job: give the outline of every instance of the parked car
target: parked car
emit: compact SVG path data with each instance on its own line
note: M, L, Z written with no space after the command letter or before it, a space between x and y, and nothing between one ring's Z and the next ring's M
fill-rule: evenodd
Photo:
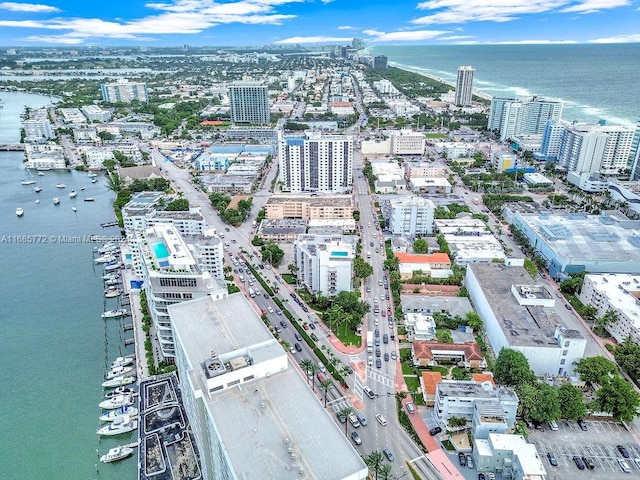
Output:
M579 470L583 470L585 469L585 465L582 459L578 456L573 456L573 460Z
M595 465L591 458L587 456L583 456L582 459L587 469L592 470L595 468Z
M473 469L474 468L474 464L472 456L469 454L467 454L466 458L467 466L469 469Z
M458 458L460 466L466 466L466 457L465 453L461 452L458 453Z
M618 459L618 463L623 472L627 473L631 473L631 469L629 465L626 461L622 459Z
M577 422L581 430L586 431L588 430L587 424L582 419L578 419Z
M356 415L359 421L362 426L367 426L368 424L367 420L366 419L363 414L358 413Z
M312 330L316 329L316 327L314 323L310 323L309 326Z
M382 362L380 358L376 358L375 364L376 362L376 368L382 368Z
M396 360L397 359L397 355L395 351L395 350L391 352L391 358L392 360Z
M557 459L554 453L552 452L547 452L547 457L549 461L549 463L553 466L557 466L558 464Z
M318 337L314 334L316 333L311 333L310 336L310 338L316 342L318 341Z
M347 420L345 416L339 411L335 413L340 423L345 424Z
M630 456L628 451L625 447L621 445L617 445L616 448L621 455L625 458L629 458Z
M432 436L434 436L442 432L442 428L439 426L435 426L437 427L434 427L429 430L429 434Z
M352 441L353 441L355 445L361 445L362 443L362 441L359 435L356 431L353 431L351 434Z
M386 353L384 355L384 360L388 362L389 360L389 355L390 354Z
M416 411L415 405L413 403L409 402L405 405L407 412L410 414L414 414Z

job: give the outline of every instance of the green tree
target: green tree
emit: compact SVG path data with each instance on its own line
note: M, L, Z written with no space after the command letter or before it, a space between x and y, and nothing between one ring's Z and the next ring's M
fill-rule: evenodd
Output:
M352 263L355 277L362 279L367 278L373 274L373 267L361 257L357 255L354 259Z
M538 268L534 262L527 258L525 258L524 261L524 266L525 270L529 273L534 280L537 276L538 272Z
M354 409L350 406L346 406L339 411L340 414L344 416L345 420L345 436L347 435L348 431L349 420L348 420Z
M419 238L414 241L413 245L413 249L414 253L419 254L424 254L428 253L429 248L428 243L424 238Z
M616 311L609 309L600 317L595 319L594 329L597 328L603 330L607 330L609 326L614 325L618 320L618 316Z
M564 383L558 390L558 395L560 411L560 417L569 420L577 420L583 418L586 414L586 407L581 390L574 386L568 383Z
M326 408L327 404L327 400L328 392L331 388L333 384L331 380L327 378L327 379L321 381L319 385L320 389L323 391L324 401L324 407Z
M466 426L468 421L465 417L459 417L453 416L449 418L448 422L451 427L457 428L461 428Z
M520 389L520 399L522 406L523 416L535 421L540 422L557 420L560 416L560 403L557 390L554 387L542 382L523 384Z
M513 349L503 348L500 352L494 365L494 376L497 383L517 388L527 384L532 384L536 382L536 378L534 373L530 368L528 361L522 353Z
M578 374L581 380L591 384L601 384L612 376L618 374L618 369L615 363L603 356L595 356L591 357L586 357L574 362L575 367L574 371Z
M638 409L640 406L640 395L636 392L631 384L618 375L617 375L605 382L597 393L593 405L598 410L611 413L613 417L616 421L620 421L631 422L637 415Z
M363 459L369 470L373 472L376 480L378 479L378 475L380 471L384 461L384 457L381 451L373 451L364 457Z
M466 314L465 318L466 320L466 324L475 330L481 330L484 326L484 325L480 317L476 312L471 311Z
M184 198L177 198L168 203L165 210L170 211L189 211L189 203L188 199Z
M267 262L274 266L278 266L284 256L284 251L276 244L271 242L262 246L261 249L262 258L263 262Z
M378 472L381 480L388 480L392 478L392 474L393 466L389 463L383 463Z
M317 367L315 363L310 359L307 358L302 360L299 363L302 369L307 375L307 379L309 384L310 382L310 378L313 375L309 375L309 371L310 373L312 369L315 365Z
M640 346L635 343L629 335L614 351L615 359L619 366L637 383L640 378Z
M107 176L107 188L117 193L124 188L124 183L120 176L115 172L110 172Z

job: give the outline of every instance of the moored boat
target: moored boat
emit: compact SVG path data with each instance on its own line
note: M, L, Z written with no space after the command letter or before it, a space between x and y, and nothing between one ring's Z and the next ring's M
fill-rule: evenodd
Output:
M40 186L37 187L33 190L37 193L40 193L38 192L42 191L43 188Z
M105 454L100 457L100 461L103 463L108 463L118 461L128 457L132 454L134 450L128 446L119 446L112 448Z
M76 212L77 210L77 206L73 205L75 206L72 206L72 211Z
M54 197L53 200L54 205L59 205L60 203L60 199L58 197Z
M111 271L120 269L122 267L122 263L118 262L117 263L105 265L105 271Z
M18 217L22 217L24 214L24 209L20 207L16 208L16 214Z
M35 204L40 204L40 200L38 198L35 202Z
M107 388L114 388L135 383L136 379L135 376L122 376L120 377L116 377L112 379L106 381L102 383L102 387Z
M22 185L32 185L36 183L36 180L30 179L26 179L21 182Z
M91 183L96 183L98 182L97 178L93 178L91 181Z
M106 311L101 315L103 319L112 318L116 318L128 315L128 310L124 309L114 309L112 310Z
M114 410L109 410L100 415L99 420L103 422L112 422L116 420L116 419L125 415L129 415L131 417L136 417L138 414L138 409L135 407L127 405L121 407Z
M116 420L105 425L99 428L96 433L99 435L112 436L130 432L138 428L138 424L137 420L133 420L128 416L122 416Z
M39 171L37 173L38 176L44 176L45 174L43 172Z
M88 197L83 200L86 202L92 202L96 200L92 197Z
M62 183L57 183L56 186L56 188L60 188L61 189L66 188L66 185Z
M114 397L109 398L99 403L99 408L111 410L113 409L117 409L124 406L128 406L133 404L133 400L130 396L126 395L119 395Z
M77 196L77 192L74 190L73 190L69 193L69 197L71 198L75 198Z
M128 395L133 396L137 395L137 393L134 389L129 387L121 386L122 387L118 387L111 391L106 393L104 396L106 398L111 398L116 396L125 394Z
M124 356L118 357L111 363L110 368L114 368L120 366L126 366L131 365L134 363L135 359L133 355L129 356Z
M98 264L102 264L110 262L116 260L114 256L110 254L106 254L98 257L94 259L94 263Z
M105 375L105 376L107 380L120 376L122 376L130 374L134 370L132 366L117 366L108 371Z
M117 289L107 289L109 290L105 290L105 298L113 298L118 297L120 293L119 292Z

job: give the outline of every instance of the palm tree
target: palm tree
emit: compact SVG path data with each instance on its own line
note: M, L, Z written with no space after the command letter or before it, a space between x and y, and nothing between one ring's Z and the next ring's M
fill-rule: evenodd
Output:
M348 428L349 420L348 422L349 417L352 413L353 410L351 406L347 406L340 410L339 413L344 416L345 420L345 436L346 436L348 432Z
M310 359L303 359L303 360L299 362L299 363L301 367L307 374L308 384L310 379L308 373L311 371L312 367L316 364Z
M321 381L319 385L321 389L324 393L324 406L326 409L327 403L327 395L329 390L332 386L333 384L331 380L330 379L326 379L322 381Z
M108 172L107 188L117 193L122 189L124 185L123 181L119 175L115 172Z
M382 453L379 451L373 451L364 457L364 462L372 472L373 471L376 480L378 479L378 474L382 467L384 458Z
M389 463L385 463L380 467L379 472L381 480L388 480L391 478L392 474L392 465Z

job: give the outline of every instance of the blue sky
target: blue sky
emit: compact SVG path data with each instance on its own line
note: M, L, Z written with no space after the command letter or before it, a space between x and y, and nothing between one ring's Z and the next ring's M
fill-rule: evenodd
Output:
M429 44L556 43L601 43L640 42L640 0L314 0L106 0L42 0L42 2L0 2L0 44L6 46L46 46L133 45L166 46L186 44L193 45L237 45L345 43L356 37L363 38L368 45Z

